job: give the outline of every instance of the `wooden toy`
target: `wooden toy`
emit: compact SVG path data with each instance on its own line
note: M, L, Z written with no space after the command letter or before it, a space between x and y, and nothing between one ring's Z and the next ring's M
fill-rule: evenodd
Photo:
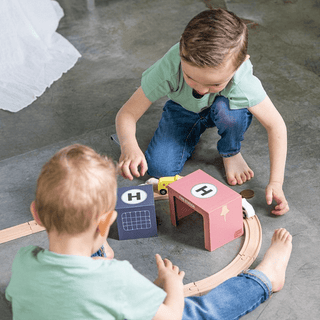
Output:
M118 197L116 207L116 211L118 212L117 221L119 240L143 238L151 237L157 235L157 226L152 185L142 185L134 187L126 187L118 188Z
M167 186L169 198L171 219L172 224L176 226L178 221L195 211L199 213L203 216L205 244L207 250L212 251L237 238L243 235L243 224L242 201L241 195L212 177L199 169L181 179L174 182Z
M250 199L254 197L254 191L249 189L246 189L242 191L241 190L240 194L243 198L248 199Z
M5 229L0 231L0 244L25 236L33 234L42 231L46 230L45 229L39 225L33 220L19 225L8 228Z
M167 188L168 184L169 184L182 178L181 176L177 175L176 175L172 177L165 177L159 178L158 187L158 192L162 195L166 195L167 193Z

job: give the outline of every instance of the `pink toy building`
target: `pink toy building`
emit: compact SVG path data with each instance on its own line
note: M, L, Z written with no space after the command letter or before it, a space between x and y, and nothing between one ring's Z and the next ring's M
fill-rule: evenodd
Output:
M195 211L199 213L203 216L205 244L205 248L210 252L237 238L243 234L243 224L242 201L241 195L225 185L199 169L183 178L168 185L168 192L172 225L176 226L179 219L187 216Z

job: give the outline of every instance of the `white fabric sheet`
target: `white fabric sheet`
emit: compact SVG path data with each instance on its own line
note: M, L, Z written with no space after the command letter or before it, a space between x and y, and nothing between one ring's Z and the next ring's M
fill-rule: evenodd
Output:
M6 110L13 112L17 112L30 104L46 90L52 83L58 79L73 66L81 55L66 39L56 32L57 27L60 20L64 14L62 9L56 1L46 0L0 0L0 108Z

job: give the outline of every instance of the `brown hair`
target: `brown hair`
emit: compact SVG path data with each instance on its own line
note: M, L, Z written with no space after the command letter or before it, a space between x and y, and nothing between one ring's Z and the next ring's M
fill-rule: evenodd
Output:
M187 25L180 39L180 55L183 60L192 65L198 67L217 67L223 65L227 56L232 55L236 69L242 64L245 59L247 54L248 36L248 31L245 23L233 13L223 9L213 9L204 11L195 16Z
M99 217L102 214L114 210L116 202L116 192L117 188L116 167L112 161L106 157L101 156L92 149L86 146L80 145L73 145L62 149L53 156L43 167L38 179L35 204L40 220L49 233L53 228L59 233L65 233L73 235L81 233L88 229L92 220Z

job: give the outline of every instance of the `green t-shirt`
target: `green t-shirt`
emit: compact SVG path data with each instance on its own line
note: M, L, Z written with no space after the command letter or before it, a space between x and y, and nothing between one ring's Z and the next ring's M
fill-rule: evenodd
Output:
M212 93L204 95L201 99L195 98L192 93L192 88L188 86L184 80L181 65L181 61L179 53L179 43L171 48L163 57L145 71L142 75L141 87L144 93L149 100L153 102L162 97L166 96L186 109L193 112L198 113L203 109L211 106L217 95L222 95L229 99L229 104L231 109L237 109L248 108L257 105L265 99L266 93L259 79L253 75L253 68L250 60L245 61L236 72L234 76L225 89L218 93Z
M89 257L61 255L33 246L29 246L19 250L13 263L11 280L6 290L6 298L12 303L13 319L22 320L64 320L121 319L140 320L153 318L166 296L165 292L136 271L127 261L109 260L95 260Z

